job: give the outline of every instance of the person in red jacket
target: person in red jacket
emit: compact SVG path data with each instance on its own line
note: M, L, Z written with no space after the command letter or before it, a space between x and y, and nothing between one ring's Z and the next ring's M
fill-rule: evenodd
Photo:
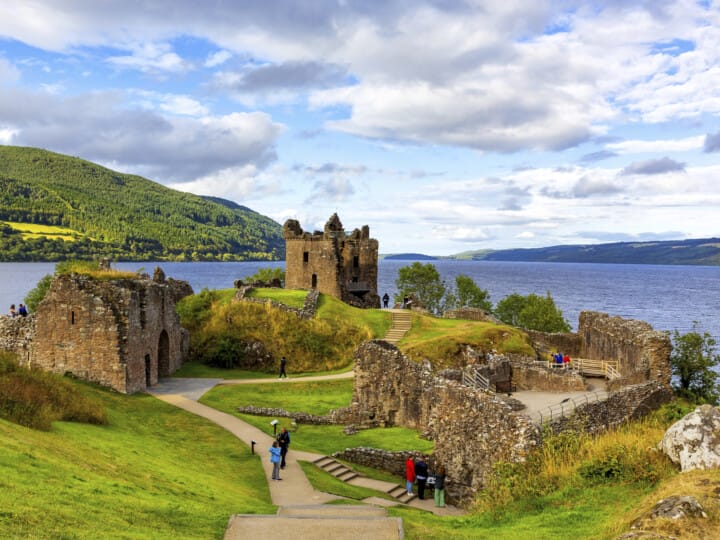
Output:
M416 478L415 473L415 466L414 461L412 457L408 457L406 461L406 488L408 496L413 494L412 489Z

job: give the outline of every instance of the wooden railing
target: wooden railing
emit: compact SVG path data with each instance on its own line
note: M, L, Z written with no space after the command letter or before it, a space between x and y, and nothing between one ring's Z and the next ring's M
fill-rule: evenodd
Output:
M485 390L489 390L490 385L488 378L484 377L478 370L472 369L463 370L463 384L472 388Z
M549 360L546 365L550 369L562 369L575 370L581 374L599 376L605 377L609 380L620 378L619 365L618 361L612 361L578 358L574 358L568 363L559 363L553 360Z

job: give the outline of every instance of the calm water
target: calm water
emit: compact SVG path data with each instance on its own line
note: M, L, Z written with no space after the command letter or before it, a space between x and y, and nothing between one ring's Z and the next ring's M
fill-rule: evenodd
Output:
M580 310L604 311L614 315L647 321L657 329L688 331L694 321L720 341L720 267L552 263L485 262L460 261L432 261L447 283L454 283L454 277L461 273L472 277L479 286L489 290L493 303L514 292L522 294L550 292L572 326L576 329ZM262 262L227 263L202 262L198 263L159 263L169 277L187 280L197 292L206 287L211 289L232 287L233 281L253 274L261 267L284 266L283 262L272 263ZM0 305L5 313L11 303L19 303L42 276L53 271L55 263L0 263ZM411 264L407 261L380 261L378 282L379 294L387 292L392 296L396 290L394 283L399 268ZM142 269L151 274L157 263L117 263L119 269L135 270Z

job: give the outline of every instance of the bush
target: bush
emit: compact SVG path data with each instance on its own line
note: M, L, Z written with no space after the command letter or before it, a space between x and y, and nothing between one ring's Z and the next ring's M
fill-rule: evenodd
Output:
M45 297L52 282L53 276L48 274L41 278L38 282L35 288L28 292L27 296L25 298L25 303L29 311L32 312L36 311L38 306Z
M100 403L85 396L69 381L60 376L35 369L19 367L10 355L3 352L0 356L0 416L12 422L35 429L49 431L54 421L71 421L95 424L107 424L108 420L104 409Z

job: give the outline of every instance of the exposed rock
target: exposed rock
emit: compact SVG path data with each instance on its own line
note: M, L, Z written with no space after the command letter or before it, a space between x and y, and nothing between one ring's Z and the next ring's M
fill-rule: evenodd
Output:
M653 519L661 518L675 520L688 517L697 517L706 518L708 517L700 503L693 496L672 496L658 502L650 513L648 518Z
M682 471L698 469L707 469L720 467L720 408L707 405L703 405L670 427L664 435L659 447L673 462L679 464Z

